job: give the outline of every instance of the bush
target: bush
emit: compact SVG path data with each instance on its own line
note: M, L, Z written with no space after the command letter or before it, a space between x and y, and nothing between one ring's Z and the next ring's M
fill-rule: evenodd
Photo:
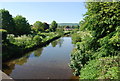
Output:
M75 33L72 35L72 41L73 39L72 43L74 44L81 41L81 36L79 34Z
M79 69L80 70L83 66L83 64L81 62L83 57L80 53L82 52L76 49L75 48L71 54L71 56L70 61L71 59L69 66L70 64L70 67L74 70L73 74L76 76L80 75Z
M9 34L7 38L10 42L11 43L23 48L25 48L32 47L35 43L33 40L33 36L31 35L27 35L29 36L24 35L16 37L13 36L15 35Z
M47 34L43 33L38 32L37 35L43 37L41 38L45 38L47 36L45 35Z
M14 37L15 38L14 34L9 34L8 33L7 38L11 43L15 42L15 41Z
M34 35L33 41L35 41L38 46L42 40L42 37L38 35L36 35L35 37Z
M118 79L119 77L120 70L119 69L119 59L120 59L117 55L116 57L104 57L94 60L89 61L88 64L87 64L81 69L80 74L81 72L80 79Z
M93 40L92 37L88 31L84 32L79 31L79 32L76 33L72 35L72 39L75 44L75 50L73 50L73 52L71 54L71 59L69 60L71 60L70 64L71 68L75 70L74 73L76 75L80 75L80 72L79 72L81 69L86 63L88 61L93 58L92 57L93 52L94 51L90 50L89 49L91 45L90 44L91 40Z
M32 46L39 45L41 43L43 43L54 38L54 37L58 36L58 34L52 33L41 33L39 32L35 35L30 35L32 34L27 35L23 35L16 37L12 34L8 34L7 38L10 42L11 43L16 45L24 49L27 48L34 47Z

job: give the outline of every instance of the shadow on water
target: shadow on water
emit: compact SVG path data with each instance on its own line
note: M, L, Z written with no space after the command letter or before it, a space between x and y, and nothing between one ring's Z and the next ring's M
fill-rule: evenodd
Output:
M52 42L46 47L40 48L34 51L28 53L24 56L18 59L13 60L5 63L3 63L3 71L8 75L15 79L77 79L77 77L73 76L72 71L69 67L68 64L70 61L70 55L72 48L73 50L73 46L72 42L71 37L63 37L61 38L56 40Z

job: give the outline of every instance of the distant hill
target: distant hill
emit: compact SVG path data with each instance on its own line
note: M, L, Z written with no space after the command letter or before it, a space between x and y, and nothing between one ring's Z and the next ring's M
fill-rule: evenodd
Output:
M58 23L59 26L71 26L80 25L78 23Z

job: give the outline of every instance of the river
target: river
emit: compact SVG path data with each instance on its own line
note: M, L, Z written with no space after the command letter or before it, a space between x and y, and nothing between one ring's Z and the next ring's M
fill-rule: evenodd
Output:
M15 79L77 79L77 77L73 76L73 75L72 71L68 65L70 61L70 54L74 46L73 46L72 42L71 37L62 37L52 42L48 45L47 46L42 48L38 48L38 49L28 53L24 56L20 58L14 60L8 61L10 62L3 63L3 70L6 74Z

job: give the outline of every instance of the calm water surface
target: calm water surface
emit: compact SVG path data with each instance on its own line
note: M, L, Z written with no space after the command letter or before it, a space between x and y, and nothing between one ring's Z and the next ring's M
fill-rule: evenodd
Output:
M28 53L24 56L18 59L14 60L11 61L3 64L3 71L10 76L15 79L75 79L77 78L73 76L72 71L69 67L68 64L70 61L70 54L73 48L73 46L72 42L71 37L63 37L61 38L56 40L52 42L47 46L42 48L40 48L32 52Z

